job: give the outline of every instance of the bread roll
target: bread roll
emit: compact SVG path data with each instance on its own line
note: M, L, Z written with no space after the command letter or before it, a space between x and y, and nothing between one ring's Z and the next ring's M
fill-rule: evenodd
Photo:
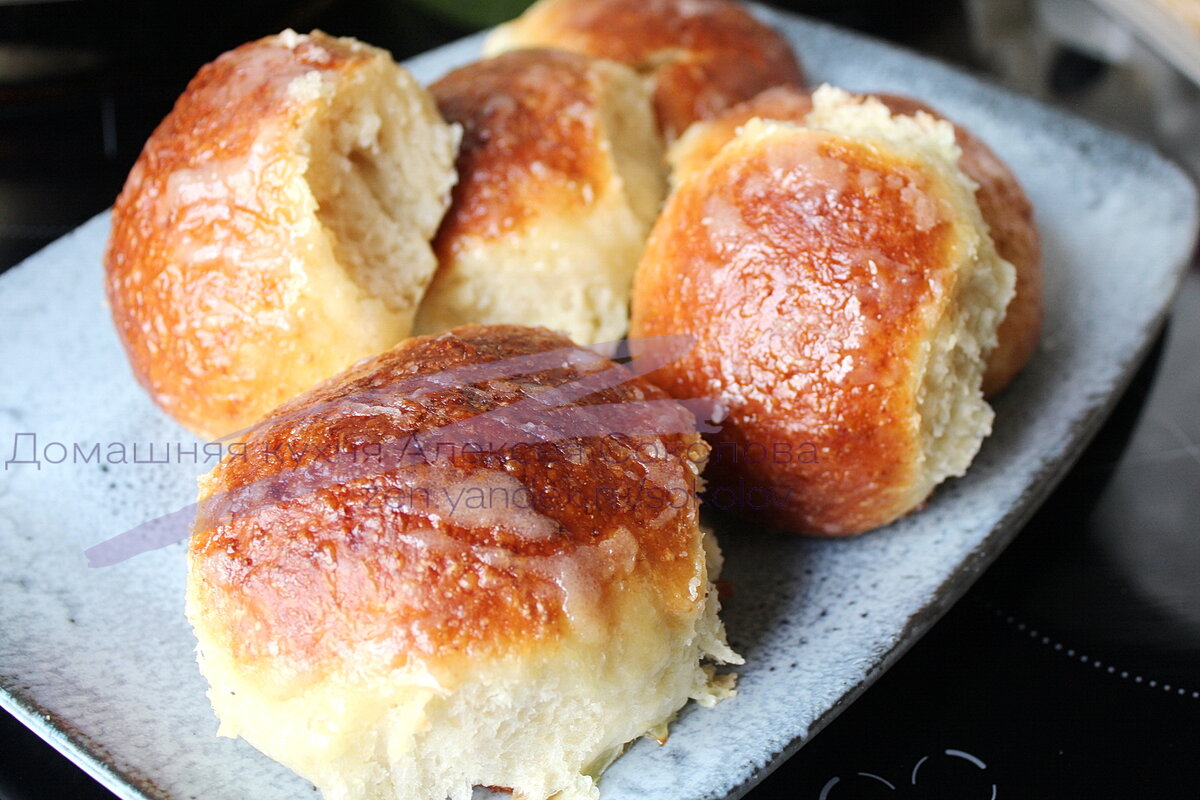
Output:
M469 323L527 323L565 332L580 343L616 340L627 332L629 294L634 270L666 189L663 147L655 128L647 91L632 71L621 65L559 50L522 50L478 62L453 72L429 87L444 117L465 129L457 164L459 177L451 207L434 242L440 265L417 316L416 333L433 333Z
M975 196L998 254L1016 267L1016 292L998 332L998 344L989 354L983 382L984 396L992 396L1005 387L1035 353L1041 330L1043 285L1040 240L1031 205L1014 173L978 138L960 125L954 125L955 139L961 151L958 166L977 186ZM707 122L695 126L669 150L673 182L703 167L735 134L739 127L754 117L804 124L813 104L809 93L783 86L771 89ZM913 115L921 111L941 120L945 118L932 108L913 99L894 95L879 95L879 99L895 114Z
M646 410L666 395L640 378L544 329L471 326L438 336L409 339L280 407L248 437L244 455L228 457L201 483L201 505L189 550L187 612L199 642L198 656L224 736L239 736L318 785L327 800L468 800L474 784L503 788L526 800L598 798L595 779L631 739L647 734L664 739L668 722L690 696L709 706L731 689L702 659L741 663L726 645L694 498L698 467L689 457L708 452L693 432L642 433L681 410ZM611 426L614 410L632 435L568 439L572 430ZM573 388L583 399L554 403L548 397ZM607 369L626 382L592 384Z
M786 531L831 536L853 534L884 525L918 506L944 478L964 473L990 428L993 413L979 391L987 353L996 343L996 329L1013 292L1014 268L996 254L974 195L974 186L956 165L959 154L949 122L893 115L879 101L856 99L836 90L821 90L806 125L752 119L701 169L682 178L652 233L635 281L631 335L687 334L696 342L690 354L648 376L675 397L717 397L730 407L707 474L712 505L746 512Z
M145 146L112 210L112 232L105 260L109 305L136 377L165 411L196 434L212 438L248 425L277 404L358 359L390 347L410 332L416 306L436 266L429 244L448 203L458 133L441 120L429 95L383 51L350 39L286 32L238 47L202 68Z
M669 141L682 134L692 122L709 117L774 85L804 85L804 74L786 39L731 0L539 0L518 19L497 28L485 42L485 53L492 54L523 47L556 47L628 64L651 81L659 128Z

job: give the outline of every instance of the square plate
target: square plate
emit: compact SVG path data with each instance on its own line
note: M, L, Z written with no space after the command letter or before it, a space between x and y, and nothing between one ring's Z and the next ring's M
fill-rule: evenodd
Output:
M793 42L811 77L857 90L894 91L926 100L982 137L1014 168L1032 198L1044 239L1047 301L1045 338L1034 362L998 401L996 428L966 477L943 486L925 509L877 533L843 541L814 541L763 534L724 519L718 529L736 594L724 611L732 643L746 658L738 696L710 710L686 707L664 747L642 739L604 775L603 798L738 798L821 728L898 658L957 599L1014 535L1099 427L1157 330L1197 235L1197 192L1183 172L1152 149L976 80L939 63L828 26L758 9ZM196 443L153 407L131 376L103 302L101 256L109 224L102 214L0 278L0 454L7 462L0 478L0 700L3 706L123 798L315 798L315 788L240 741L218 739L183 612L184 550L180 543L102 569L87 568L83 549L194 500L196 474L212 465L131 463ZM477 57L478 35L416 58L408 64L425 82ZM35 445L40 464L19 463ZM103 457L85 461L96 444Z

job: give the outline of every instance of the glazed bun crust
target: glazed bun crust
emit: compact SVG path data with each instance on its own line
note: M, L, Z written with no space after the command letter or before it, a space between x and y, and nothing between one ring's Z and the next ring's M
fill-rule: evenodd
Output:
M470 798L472 785L501 786L531 798L595 798L594 778L632 738L660 729L690 696L711 704L721 691L699 663L704 656L738 660L724 644L695 502L667 502L693 493L699 467L682 453L707 451L694 433L562 439L548 434L578 427L555 414L568 413L611 424L612 405L665 400L663 391L545 329L479 325L405 342L280 407L246 438L246 456L227 458L201 484L201 506L189 550L188 614L200 643L200 663L225 735L238 735L315 782L329 798ZM519 410L556 389L611 369L627 381L586 395L558 409ZM486 414L507 410L518 415L499 428L486 426ZM541 354L551 356L519 368L507 364ZM626 423L641 413L634 404L621 414ZM413 437L424 441L425 453L414 455ZM671 405L656 415L686 413ZM431 438L455 430L452 440Z
M1043 318L1043 281L1040 237L1033 215L1033 207L1015 174L984 142L962 126L955 124L956 142L963 152L958 165L978 186L976 197L997 251L1001 257L1012 263L1016 270L1016 289L998 333L998 344L989 356L983 384L985 396L993 396L1007 386L1035 353L1040 337ZM938 118L945 118L934 109L914 99L895 95L881 95L880 99L895 113L910 114L923 111Z
M457 134L438 117L431 99L385 52L350 39L287 32L238 47L202 68L148 141L113 208L111 236L105 258L107 294L113 318L138 380L165 411L198 435L216 437L252 423L272 407L359 358L389 347L409 332L416 305L434 269L429 243L448 202Z
M477 417L612 365L600 357L535 373L411 393L390 391L423 376L436 376L482 364L560 349L568 362L588 356L560 334L516 326L463 327L451 334L410 339L277 409L246 440L246 452L301 454L292 459L228 458L203 482L202 496L218 498L200 519L190 545L193 564L208 580L207 614L237 622L229 642L237 660L291 663L296 670L317 670L363 649L360 624L384 626L368 640L403 658L448 658L451 654L480 655L559 633L568 620L551 572L515 567L499 571L477 552L500 547L519 562L565 556L601 576L619 571L612 559L627 557L598 546L624 529L638 535L635 572L662 589L663 600L672 611L689 614L697 600L685 591L696 565L676 555L695 550L695 508L664 515L647 504L614 506L548 501L526 515L514 512L509 520L446 514L444 490L525 486L530 493L556 497L562 487L573 487L589 498L631 479L618 440L591 438L544 442L537 449L471 454L374 473L365 461L375 444L403 445L404 438ZM363 477L252 510L245 506L244 486L262 486L318 463L332 442L345 452L363 452ZM581 403L595 405L667 398L658 388L637 379L591 395ZM684 462L663 459L637 470L657 484L690 487L693 476ZM424 496L395 510L372 497L411 497L414 485L431 490L430 508L421 508ZM463 548L433 549L406 536L433 529ZM686 450L691 442L681 435L664 437L671 451ZM326 556L339 564L336 583L326 581ZM205 519L235 514L232 523L209 527ZM601 598L592 598L601 613L612 604ZM299 580L307 587L303 595L293 592ZM615 587L591 586L603 596Z
M957 166L978 185L975 196L998 254L1016 268L1016 292L999 330L997 346L990 352L983 383L984 396L992 396L1002 390L1032 357L1040 337L1043 312L1042 306L1043 284L1040 241L1031 204L1015 175L984 142L961 125L953 124L956 142L961 151ZM803 125L813 106L810 93L788 87L778 87L766 91L689 130L669 151L673 183L705 166L745 123L754 118L792 122ZM910 98L887 94L877 96L894 114L913 115L921 111L941 120L946 118L930 106Z
M491 54L521 47L558 47L620 62L653 79L654 104L661 131L669 141L682 134L692 122L707 118L770 87L783 84L802 86L805 81L803 72L786 39L731 0L540 0L518 19L498 28L485 43L485 52Z
M733 488L743 497L737 509L787 531L828 536L858 533L886 524L916 507L947 476L963 473L990 427L991 413L979 394L984 354L995 342L995 327L1011 294L1012 267L996 258L966 181L953 167L953 134L946 128L889 119L885 109L846 102L825 115L827 128L840 116L841 133L783 123L749 122L705 167L681 180L653 231L635 283L631 336L682 334L694 337L695 347L688 355L648 376L675 397L718 397L730 407L705 476L715 505Z
M648 93L638 77L625 66L564 51L530 49L511 52L457 69L429 87L443 116L465 130L457 161L459 181L435 242L440 266L419 311L416 333L433 333L470 323L526 323L563 331L580 343L618 339L627 331L629 289L641 250L666 189L662 142L655 129Z

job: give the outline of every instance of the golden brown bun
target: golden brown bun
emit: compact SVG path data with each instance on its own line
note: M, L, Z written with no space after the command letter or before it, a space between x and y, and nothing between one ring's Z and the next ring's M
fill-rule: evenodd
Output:
M430 97L386 52L349 39L286 32L238 47L202 68L146 144L114 206L106 263L108 302L137 378L164 410L199 436L215 437L250 424L275 405L360 358L387 348L409 333L416 305L436 265L429 244L449 200L457 133L440 119Z
M454 71L429 87L445 119L465 129L457 163L459 180L435 243L440 266L419 310L415 333L433 333L469 323L526 323L563 331L580 343L618 340L627 331L629 291L634 270L666 189L663 153L645 86L628 67L561 50L521 50L478 62Z
M668 142L683 133L692 122L707 118L770 87L784 84L803 86L805 77L786 39L731 0L540 0L519 18L496 29L485 42L485 53L492 54L521 47L553 47L580 52L626 64L653 80L655 109L661 130Z
M857 533L888 523L919 505L942 479L964 472L991 426L992 412L979 393L985 354L995 343L995 329L1012 294L1013 267L996 256L969 182L958 168L951 126L934 120L892 116L878 101L861 102L832 89L819 93L820 128L752 119L704 168L682 178L652 233L635 281L631 335L687 334L697 342L690 354L648 376L676 397L716 397L730 407L706 475L713 505L749 513L788 531L832 536Z
M740 661L724 643L694 496L698 465L706 450L694 433L540 440L529 431L576 430L581 422L556 416L565 412L603 423L615 403L626 421L643 413L635 403L665 399L662 391L556 333L514 326L475 327L405 341L278 408L247 438L244 454L227 457L201 484L201 508L190 545L187 610L199 641L199 658L224 735L238 736L315 782L329 798L469 799L472 785L502 786L529 800L598 797L593 779L630 740L649 732L663 737L665 724L690 696L710 705L729 688L699 663L703 657ZM550 410L520 409L608 368L627 381ZM479 367L549 353L539 364L501 365L486 376ZM502 428L490 427L500 412L511 414Z
M1000 328L997 347L989 354L983 385L985 396L992 396L1004 388L1032 356L1040 338L1043 288L1040 243L1031 205L1015 175L979 138L960 125L954 124L955 139L962 152L958 167L979 186L974 193L998 254L1016 267L1016 292ZM765 92L693 128L670 149L673 182L703 167L735 134L738 128L753 118L803 123L813 107L810 93L781 86ZM885 94L878 97L893 113L909 115L922 111L942 120L943 116L927 105L910 98Z

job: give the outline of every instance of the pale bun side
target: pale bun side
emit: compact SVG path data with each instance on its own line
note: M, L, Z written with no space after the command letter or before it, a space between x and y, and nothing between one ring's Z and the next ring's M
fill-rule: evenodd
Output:
M429 87L446 119L464 127L464 140L457 159L459 182L434 244L440 265L419 310L415 333L433 333L470 323L524 323L563 331L580 344L616 340L627 332L629 291L640 254L665 192L665 163L646 88L628 67L564 51L529 49L508 53L455 70Z
M849 535L879 527L913 510L947 477L963 474L991 427L992 412L980 393L984 362L1014 288L1013 267L996 254L974 196L974 185L957 166L959 153L950 124L927 116L894 116L879 101L857 99L836 90L822 90L804 126L752 118L705 166L681 179L652 233L635 282L631 335L687 334L697 342L690 354L648 376L676 397L717 397L730 408L706 476L715 506L737 494L736 508L787 531L828 536Z
M962 126L955 124L956 141L963 152L958 165L978 186L976 198L996 249L1000 256L1014 265L1016 272L1015 293L999 329L997 347L990 353L983 383L984 396L992 397L1006 387L1036 353L1043 322L1043 274L1040 236L1034 217L1032 204L1014 173L981 139ZM922 112L941 118L945 118L932 107L911 98L886 94L879 97L894 113L910 115Z
M238 736L315 783L329 800L468 800L477 785L503 788L526 800L597 798L596 778L627 744L643 734L663 738L674 714L690 697L707 706L731 692L731 678L714 675L712 662L741 663L725 643L713 581L720 557L699 528L694 488L706 449L693 431L651 434L643 425L684 413L654 386L554 332L515 326L470 326L436 336L411 338L281 406L247 437L243 455L226 458L202 483L200 508L188 555L187 614L199 641L198 658L224 736ZM621 382L563 406L522 412L500 429L487 425L607 369ZM560 439L546 432L610 424L614 409L636 435ZM653 411L638 404L657 401L675 409ZM433 441L450 429L462 440Z
M804 86L805 76L786 39L732 0L539 0L520 17L495 29L485 42L484 53L490 55L518 48L554 47L617 61L633 68L650 82L659 127L668 142L679 136L696 120L705 119L774 85Z
M1040 337L1043 313L1043 283L1040 238L1030 202L1016 176L983 141L959 124L954 125L955 138L961 152L957 165L977 186L975 196L997 252L1016 268L1016 290L1000 328L996 347L990 352L983 383L984 395L990 397L1002 390L1034 355ZM789 87L776 87L705 122L696 124L668 149L673 185L703 166L735 135L738 128L752 118L786 121L804 125L813 106L810 93ZM893 113L911 116L922 112L940 120L946 118L929 106L910 98L887 94L877 96Z
M672 187L676 186L690 175L705 168L723 147L736 136L740 128L752 119L773 120L803 125L806 118L813 108L811 92L801 87L779 86L768 89L749 99L735 105L707 120L697 122L669 146L667 153Z
M203 67L148 141L115 204L105 262L108 300L135 375L165 412L198 435L215 438L250 424L276 405L358 359L387 348L409 333L417 304L435 268L430 242L448 203L458 131L442 122L430 97L386 52L350 39L287 31L236 48Z

